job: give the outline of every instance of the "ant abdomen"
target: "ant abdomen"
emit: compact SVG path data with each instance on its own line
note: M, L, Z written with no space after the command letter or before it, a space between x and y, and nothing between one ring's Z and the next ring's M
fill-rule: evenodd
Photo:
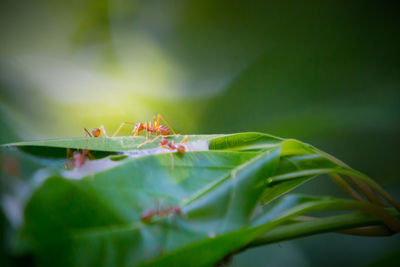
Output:
M178 153L183 154L185 151L185 147L182 145L177 145L176 148Z
M161 135L170 135L170 129L169 131L168 127L161 125L159 127L158 125L158 130Z

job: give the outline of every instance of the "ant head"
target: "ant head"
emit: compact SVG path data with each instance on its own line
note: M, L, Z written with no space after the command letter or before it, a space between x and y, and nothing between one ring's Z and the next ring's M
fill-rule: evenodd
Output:
M185 147L182 145L177 145L176 148L179 154L180 152L181 154L185 152Z
M141 214L141 218L140 219L142 222L149 223L154 215L154 211L150 210L146 210Z
M158 127L158 131L159 131L161 135L170 135L170 130L165 126L162 125Z
M168 140L163 138L160 142L161 145L166 146L164 145L168 144Z
M92 135L95 137L99 137L101 133L101 130L98 128L94 128L92 131Z
M178 206L174 206L173 208L173 212L176 214L181 214L182 212L180 207Z

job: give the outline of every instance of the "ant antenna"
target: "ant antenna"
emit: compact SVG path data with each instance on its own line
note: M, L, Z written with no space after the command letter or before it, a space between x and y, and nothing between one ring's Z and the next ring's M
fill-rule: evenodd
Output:
M177 135L175 131L173 129L168 123L165 119L161 114L158 114L157 117L158 117L157 119L158 123L161 117L162 120L172 132L174 135Z
M86 136L93 137L91 133L86 129L88 128L83 128L85 132Z

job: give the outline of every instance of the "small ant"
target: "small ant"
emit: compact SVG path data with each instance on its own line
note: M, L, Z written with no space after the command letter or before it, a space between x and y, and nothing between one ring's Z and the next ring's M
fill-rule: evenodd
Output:
M176 137L177 135L173 129L164 118L161 114L158 114L156 120L156 116L153 116L153 123L149 121L145 123L140 122L135 124L131 122L122 122L119 127L111 137L115 137L119 132L123 126L128 125L126 124L135 125L131 133L132 134L130 137L138 136L141 131L145 131L146 135L146 141L136 147L139 148L148 143L154 142L156 140L161 136L166 136L171 134L171 131ZM91 132L84 127L85 135L89 137L96 137L94 138L100 137L103 132L106 137L108 137L105 130L104 125L99 128L94 128ZM152 133L159 134L159 136L150 141L148 140L148 136L152 134ZM164 123L168 126L160 125L160 118Z
M94 138L100 137L102 132L104 132L104 133L107 138L106 132L104 126L100 126L100 128L96 128L92 129L91 133L87 128L84 128L85 134L86 136L91 137L96 137Z
M156 208L155 210L145 210L141 215L140 220L145 223L150 223L153 217L156 216L160 217L161 216L165 216L170 214L174 214L178 215L182 213L181 208L178 206L173 206L169 205L167 208L163 209Z
M19 177L20 171L21 171L21 167L19 163L14 157L3 155L2 156L1 154L0 159L2 170L3 172L13 177Z
M188 136L185 136L181 141L179 144L175 145L174 142L175 141L170 142L166 139L164 138L160 141L161 149L176 150L178 153L183 154L186 150L184 146L182 145L188 140Z
M79 168L83 166L86 161L89 157L92 157L90 153L87 149L83 149L82 152L76 151L73 152L71 158L70 157L71 150L68 147L67 152L67 161L65 165L63 165L67 168Z
M140 134L140 132L144 130L146 133L146 140L148 136L148 135L153 133L158 134L162 136L170 135L171 131L175 135L176 135L175 131L172 128L164 118L161 114L158 114L156 120L156 116L153 116L153 126L151 121L149 122L144 123L140 122L136 124L135 124L131 122L123 122L112 136L113 137L115 137L123 126L127 124L135 125L134 128L131 133L132 133L131 137L136 136ZM160 120L161 118L164 123L168 126L160 125L160 124Z
M171 168L172 171L174 168L174 160L172 152L175 150L181 155L187 150L183 144L190 138L187 136L185 136L181 141L179 144L175 145L174 142L175 141L169 142L167 139L163 138L160 142L160 147L161 151L164 149L170 150L170 155L172 163Z
M146 140L142 143L137 146L138 149L145 144L150 143L155 141L161 137L167 136L171 134L171 132L176 136L178 136L173 129L164 118L161 114L158 114L156 120L156 116L153 116L153 123L149 121L145 123L140 122L135 124L131 122L122 122L119 127L111 137L115 137L118 134L122 127L128 124L135 125L131 133L132 134L130 137L138 136L141 131L145 131L146 135ZM88 129L84 128L85 134L88 137L96 137L94 138L100 137L103 132L106 137L108 137L105 130L104 125L99 128L95 128L90 132ZM157 137L152 140L148 140L148 136L152 134L152 133L159 134ZM178 144L177 148L180 153L184 153L184 147ZM160 118L164 123L168 126L160 125ZM171 144L173 145L168 147L171 148L175 145Z

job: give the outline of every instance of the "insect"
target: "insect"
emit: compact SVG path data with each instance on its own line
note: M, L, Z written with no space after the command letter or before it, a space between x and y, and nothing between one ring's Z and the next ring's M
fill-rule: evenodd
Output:
M165 149L169 150L171 159L171 170L175 169L174 168L174 158L172 152L176 151L177 152L181 155L186 151L184 144L189 138L190 137L186 136L181 140L181 142L175 146L174 141L170 142L167 139L163 138L160 142L160 146L161 152L164 148Z
M170 151L176 150L178 153L183 154L186 150L185 146L183 144L188 140L188 136L185 136L181 141L179 144L175 145L174 142L175 141L170 142L166 139L164 138L160 141L161 149L161 150L165 149L172 150Z
M108 137L105 130L104 126L103 125L98 128L95 128L90 131L86 128L84 128L85 134L86 136L91 137L96 137L94 138L100 137L103 132L105 136Z
M72 169L75 168L79 168L83 166L88 158L92 156L88 150L87 149L83 149L80 153L80 151L74 151L71 157L71 151L68 147L67 152L67 161L64 166L66 168Z
M21 170L19 162L13 157L4 155L1 155L0 157L1 167L2 171L8 175L14 177L18 177Z
M156 120L156 116L153 116L153 123L148 121L149 122L144 123L140 122L135 124L136 123L128 122L123 122L112 136L113 137L115 137L121 129L124 126L128 124L133 125L135 125L132 131L132 135L130 136L135 136L139 135L141 131L145 131L146 135L146 141L149 135L153 134L152 133L158 134L162 136L171 135L171 131L174 135L176 135L175 131L172 128L164 118L161 114L158 114ZM160 118L164 123L168 126L160 125L160 124Z
M156 120L156 116L153 116L153 123L148 121L145 123L140 122L135 124L131 122L122 122L118 129L114 133L111 137L115 137L119 132L123 126L128 125L135 125L132 131L130 137L138 136L141 131L145 131L146 135L146 140L142 143L137 146L137 149L144 145L156 141L160 137L170 135L171 131L175 136L178 136L173 129L164 118L161 114L158 114ZM105 129L103 125L101 127L92 129L92 131L87 130L89 129L84 128L85 134L88 137L96 137L94 138L100 137L102 133L108 138ZM153 133L159 136L151 140L147 138ZM160 125L160 120L161 120L168 126Z
M167 208L163 209L157 208L153 210L145 210L141 215L140 220L145 223L150 223L153 217L158 216L156 217L166 216L170 214L174 214L178 215L182 213L181 209L179 206L175 206L169 205Z

